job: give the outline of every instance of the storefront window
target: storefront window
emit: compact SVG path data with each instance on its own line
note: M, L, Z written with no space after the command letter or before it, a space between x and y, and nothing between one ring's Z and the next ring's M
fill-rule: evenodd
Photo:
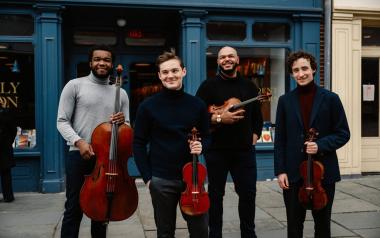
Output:
M162 90L162 84L157 75L155 63L151 62L143 61L145 62L134 63L130 65L130 80L129 80L131 92L130 103L130 117L132 124L134 124L138 106L143 101L147 98L157 93Z
M240 59L240 64L238 69L242 76L254 82L261 92L270 92L272 95L271 100L262 102L261 106L264 123L262 139L261 137L259 142L273 142L275 138L275 122L278 97L285 93L285 64L286 50L283 48L236 48ZM208 77L215 77L217 68L216 61L217 54L220 47L209 47L207 50L207 73Z
M362 110L361 114L362 122L362 137L379 137L379 77L380 79L379 70L379 58L362 58Z
M35 104L35 96L34 59L33 47L31 43L0 43L0 106L2 110L6 110L12 117L18 128L17 135L13 147L22 149L35 147L36 143Z
M9 15L3 14L5 15L0 15L0 35L22 36L31 36L34 32L34 20L32 16L30 15Z
M258 22L253 25L253 36L254 40L259 41L268 41L281 42L285 42L289 41L290 37L290 28L288 24L284 23L268 23Z
M365 46L380 46L380 27L363 27L362 32L362 45Z
M207 37L209 40L230 41L241 41L245 39L246 37L246 24L243 22L213 21L211 21L207 23Z

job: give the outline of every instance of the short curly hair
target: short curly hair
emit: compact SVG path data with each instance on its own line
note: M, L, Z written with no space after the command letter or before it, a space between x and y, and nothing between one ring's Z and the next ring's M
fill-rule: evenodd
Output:
M311 54L301 50L302 51L291 52L287 59L287 63L288 71L291 75L292 71L292 67L295 61L296 61L301 58L307 59L310 63L311 68L316 71L317 69L317 64L314 56Z
M92 47L89 51L88 56L88 62L91 62L92 60L94 51L100 50L109 52L111 53L112 61L113 63L115 60L115 55L111 47L107 45L101 44L103 45L96 45Z

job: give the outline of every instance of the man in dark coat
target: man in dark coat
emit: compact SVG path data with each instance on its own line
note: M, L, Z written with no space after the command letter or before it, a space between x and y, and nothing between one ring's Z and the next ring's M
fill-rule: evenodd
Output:
M323 164L324 170L324 177L322 181L322 186L326 192L328 200L327 205L320 210L312 209L315 226L315 237L326 238L331 236L330 226L331 212L335 190L335 183L341 179L338 160L336 150L346 144L350 137L350 133L344 109L338 95L314 84L314 77L317 67L315 59L312 55L305 52L300 51L291 54L288 58L288 69L294 79L297 83L297 87L279 98L276 117L275 161L274 159L275 173L278 178L279 185L283 190L284 201L286 206L288 237L303 238L303 225L306 213L306 208L302 206L298 198L298 194L303 181L300 172L300 165L305 160L307 153ZM309 141L305 142L307 133L311 127L319 133L316 141Z
M17 131L16 125L14 124L10 113L8 110L0 108L0 166L1 184L3 196L3 202L11 202L14 200L14 196L12 187L12 183L11 168L15 166L15 162L13 158L13 149L12 144L14 141Z

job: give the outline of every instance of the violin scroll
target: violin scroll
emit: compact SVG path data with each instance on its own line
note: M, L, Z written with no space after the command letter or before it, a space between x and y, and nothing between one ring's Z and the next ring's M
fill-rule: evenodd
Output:
M315 142L317 138L317 137L319 134L315 128L310 128L308 132L306 137L306 141L311 142Z
M189 135L189 140L192 141L198 141L200 140L199 135L200 134L196 128L197 127L193 127L190 134Z

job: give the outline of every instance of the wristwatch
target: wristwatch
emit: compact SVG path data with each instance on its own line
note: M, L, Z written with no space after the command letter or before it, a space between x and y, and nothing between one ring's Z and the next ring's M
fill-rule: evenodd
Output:
M217 123L221 123L222 119L221 120L221 115L219 114L217 114L216 121Z

